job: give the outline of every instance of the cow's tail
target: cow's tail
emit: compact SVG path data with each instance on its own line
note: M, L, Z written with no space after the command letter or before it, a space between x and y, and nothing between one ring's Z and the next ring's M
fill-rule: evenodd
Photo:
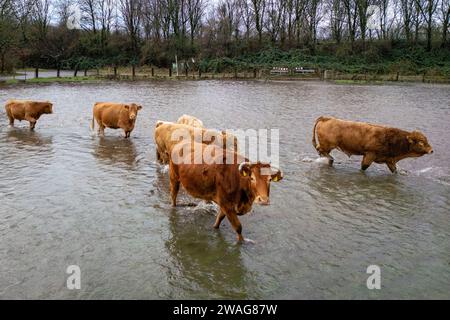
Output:
M92 131L95 129L95 119L93 115L91 123L90 128Z
M316 128L319 122L321 122L329 120L331 118L320 116L322 117L320 117L316 119L314 127L313 126L312 143L313 145L316 150L318 149L318 145L316 139Z

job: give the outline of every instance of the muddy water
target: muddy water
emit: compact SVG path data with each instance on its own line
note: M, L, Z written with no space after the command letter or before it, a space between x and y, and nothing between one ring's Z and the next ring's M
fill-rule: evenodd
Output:
M287 82L283 83L202 81L198 82L172 82L27 85L0 89L0 105L10 98L48 99L54 102L54 115L43 115L34 132L29 132L25 122L9 129L4 111L0 110L0 298L280 298L450 298L450 91L448 86L418 85L384 86L347 86L313 82ZM171 208L167 169L155 163L153 127L156 120L174 120L183 113L196 115L210 128L280 128L280 163L286 178L271 188L271 206L255 207L252 214L241 218L246 237L255 240L256 244L237 245L230 224L225 221L220 232L212 229L216 207L202 203L195 207ZM332 169L318 162L310 141L314 118L324 114L355 120L363 120L425 132L435 150L433 155L400 162L403 174L393 175L383 165L374 165L364 174L359 171L359 157L349 158L335 151L336 165ZM124 140L118 130L107 130L104 139L90 133L91 107L96 101L136 101L144 106L130 140ZM66 267L77 264L81 269L81 290L66 289ZM381 290L368 290L366 268L374 264L381 268ZM185 194L181 194L181 203L194 201Z

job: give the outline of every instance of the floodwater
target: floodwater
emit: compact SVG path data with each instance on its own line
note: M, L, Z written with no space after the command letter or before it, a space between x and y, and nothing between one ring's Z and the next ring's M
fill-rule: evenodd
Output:
M4 110L0 109L0 298L165 299L179 298L294 299L450 298L450 86L424 84L376 86L356 85L338 85L320 82L171 81L167 82L26 85L0 88L0 105L10 98L48 99L54 103L54 115L42 115L34 132L28 131L28 123L17 123L16 128L9 128ZM153 129L156 120L174 121L183 113L195 115L211 128L280 128L280 164L286 178L271 187L271 206L254 206L252 214L241 217L244 235L256 243L237 244L235 234L226 219L219 231L212 229L217 207L200 202L196 207L170 207L168 169L156 163ZM335 168L330 168L319 161L311 143L313 120L322 114L389 125L411 130L419 129L427 135L435 153L421 158L404 160L399 163L402 174L392 175L385 165L372 165L365 174L359 171L360 156L349 158L335 150ZM120 130L107 130L104 138L98 137L89 130L92 106L96 101L133 101L144 105L130 140L124 140ZM68 265L78 265L81 270L81 290L69 290L66 286ZM381 290L369 290L366 285L368 265L378 265L381 271ZM179 202L193 202L192 198L182 192Z

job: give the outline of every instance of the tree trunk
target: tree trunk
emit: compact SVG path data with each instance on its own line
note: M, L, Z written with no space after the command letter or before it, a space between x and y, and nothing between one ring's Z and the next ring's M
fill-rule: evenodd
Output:
M39 69L37 66L35 69L35 78L38 78L39 76Z
M427 51L431 51L431 47L432 33L431 23L430 23L427 28Z
M1 57L1 61L0 74L3 74L5 70L5 54L6 53L2 52Z

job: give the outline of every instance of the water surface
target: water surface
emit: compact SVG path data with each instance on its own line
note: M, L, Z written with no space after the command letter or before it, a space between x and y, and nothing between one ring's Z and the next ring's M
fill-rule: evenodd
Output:
M315 82L172 81L162 82L27 85L0 88L0 105L10 98L52 100L55 114L42 116L33 132L28 131L28 123L17 123L16 128L9 128L4 110L0 109L0 298L101 298L163 299L180 298L294 299L323 298L450 298L450 132L450 91L448 86L432 85L346 86ZM197 116L210 128L280 128L280 163L286 178L271 188L271 206L254 208L252 214L241 218L244 235L257 243L238 246L230 224L225 220L220 231L212 230L216 207L202 203L195 207L171 208L167 169L155 162L153 127L157 120L175 121L183 112ZM335 150L336 167L330 168L316 161L317 156L311 144L312 125L320 114L390 125L409 130L419 129L426 134L435 151L433 155L401 161L400 166L405 174L392 175L385 165L374 165L364 174L359 171L360 157L349 158ZM133 101L144 105L131 139L125 141L120 130L107 130L104 138L98 137L89 130L93 104L99 101ZM381 267L383 289L371 291L366 288L366 268L373 263ZM65 271L68 265L79 265L81 269L81 290L67 290ZM182 193L179 201L192 202L190 197Z

